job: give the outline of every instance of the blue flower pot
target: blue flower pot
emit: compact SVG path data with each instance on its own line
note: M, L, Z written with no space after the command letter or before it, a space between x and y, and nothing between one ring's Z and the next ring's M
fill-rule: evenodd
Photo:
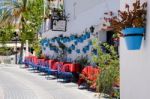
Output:
M75 38L74 34L73 36L72 34L70 37L70 40L74 40Z
M73 43L76 45L78 45L78 42L76 41Z
M73 50L69 49L67 50L70 55L72 52L72 51Z
M88 45L92 45L92 41L90 41L89 40Z
M48 43L46 43L45 46L48 47Z
M73 44L70 48L71 50L75 50L75 46Z
M86 33L86 38L90 38L90 33Z
M55 39L58 41L60 41L60 38L58 37Z
M145 29L143 28L127 28L123 30L122 29L122 34L123 32L124 36L128 50L139 50L141 47L143 35L145 31Z
M79 37L78 42L83 43L83 39L81 37L80 39Z
M83 53L86 53L87 52L85 48L82 49Z
M55 42L55 39L52 39L51 42Z
M87 38L85 33L83 36L84 40L88 39Z
M86 46L86 50L89 51L89 46Z
M78 49L75 51L78 53L80 53L80 50Z
M67 41L67 39L65 37L63 40L63 43L66 43Z

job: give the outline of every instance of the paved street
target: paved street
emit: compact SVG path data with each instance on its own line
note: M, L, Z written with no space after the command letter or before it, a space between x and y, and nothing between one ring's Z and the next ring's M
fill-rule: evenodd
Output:
M42 76L37 73L33 73L33 72L26 69L22 69L15 65L4 65L0 64L0 99L96 99L95 94L95 93L86 90L82 90L78 89L77 85L73 83L62 83L56 81L58 80L48 80L44 77L46 76Z

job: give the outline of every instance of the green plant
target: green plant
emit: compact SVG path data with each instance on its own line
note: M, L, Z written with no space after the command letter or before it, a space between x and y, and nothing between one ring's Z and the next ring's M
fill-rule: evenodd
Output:
M116 34L115 33L115 37L119 37L121 36L120 33L121 35L121 30L129 27L145 27L146 25L146 14L147 2L145 2L142 4L141 5L140 0L135 0L137 1L133 3L133 7L134 8L130 9L131 8L127 3L125 7L127 9L123 11L118 10L118 12L117 16L112 12L107 12L105 13L106 17L104 17L105 23L102 25L105 27L110 28L114 30Z
M15 51L14 53L13 48L9 48L5 46L1 47L0 48L0 55L5 55L3 56L11 55L15 54Z
M41 17L43 13L43 0L21 0L17 1L7 0L3 0L3 2L0 2L0 5L3 11L2 15L0 17L0 27L5 27L10 24L10 25L16 27L14 28L19 30L18 33L19 38L21 41L20 55L19 64L22 60L23 52L23 46L26 40L30 40L29 41L30 44L34 42L37 37L37 31L38 31L40 26L42 22L42 17ZM5 8L9 7L8 8L8 9ZM15 32L14 30L13 32ZM9 9L10 8L12 9ZM16 21L18 22L15 22Z
M116 87L114 87L113 90L112 96L116 99L120 99L120 89Z
M4 26L6 27L0 27L0 42L3 46L4 45L9 41L10 41L14 39L13 34L13 30L12 32L13 28L13 27L9 25Z
M108 43L103 43L103 46L109 51L106 53L104 53L101 48L100 44L99 44L97 39L93 40L93 46L96 50L97 48L97 55L93 55L93 61L97 63L101 71L100 74L97 79L97 91L101 93L107 94L111 96L111 94L113 90L113 86L119 78L119 59L118 55L115 50L114 48L115 47L107 44Z
M75 63L80 64L81 65L81 69L82 69L86 66L90 64L89 59L88 61L88 56L87 55L85 56L79 56L75 59Z
M35 55L38 57L40 57L41 53L42 55L41 47L39 41L35 41L32 46L33 46L34 52L35 50Z

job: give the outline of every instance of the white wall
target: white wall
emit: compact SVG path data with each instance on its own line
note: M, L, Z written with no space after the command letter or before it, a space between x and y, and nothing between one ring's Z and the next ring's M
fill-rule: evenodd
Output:
M72 34L77 34L75 33L82 34L85 29L91 27L93 25L99 25L99 30L97 29L95 30L99 31L100 29L102 18L104 17L104 13L110 11L116 11L118 10L120 6L119 5L119 0L65 0L65 6L66 14L70 14L69 18L69 22L67 24L67 31L65 32L47 31L47 32L43 34L43 38L49 38L60 35L61 34L69 36ZM86 45L87 41L85 41L85 42L77 46L80 48L82 48L82 46ZM50 54L53 52L49 51L49 49L48 47L45 52L45 54ZM101 35L104 37L106 37L104 32L103 31ZM69 56L73 57L77 54L75 53L74 52L73 54ZM74 6L75 4L75 8ZM103 40L105 40L104 38Z
M121 83L121 99L150 99L150 95L149 97L150 91L150 56L150 36L149 31L150 33L150 28L148 28L150 25L150 18L149 20L150 14L150 10L148 10L147 32L146 36L146 40L143 40L142 45L140 50L131 51L127 50L126 45L124 39L125 38L121 38L120 43L120 63L121 69L120 67L121 75L120 73ZM125 4L126 3L130 3L136 0L121 0L121 4L120 8L123 9L125 8L123 8ZM150 9L150 5L149 4L148 9ZM150 3L150 1L148 0L148 3Z

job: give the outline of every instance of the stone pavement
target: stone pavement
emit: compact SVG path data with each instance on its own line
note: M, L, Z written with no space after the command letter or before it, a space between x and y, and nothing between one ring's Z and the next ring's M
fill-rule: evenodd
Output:
M22 69L18 67L20 66L14 65L8 65L0 64L0 99L97 99L97 97L95 97L95 93L86 90L82 90L78 89L77 84L71 83L61 83L56 80L48 80L44 77L46 76L42 76L37 73L33 73L33 72L26 69Z

